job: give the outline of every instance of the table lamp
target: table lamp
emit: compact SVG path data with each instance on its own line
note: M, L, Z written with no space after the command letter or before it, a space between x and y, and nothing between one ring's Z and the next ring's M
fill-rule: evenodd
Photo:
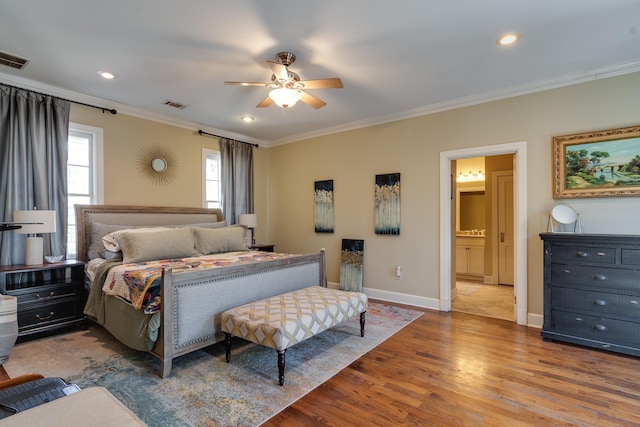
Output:
M254 229L257 225L257 214L240 214L239 217L239 224L244 226L248 228L251 232L251 245L255 245L254 233Z
M51 210L35 210L14 211L14 222L21 225L21 228L15 230L14 233L19 234L27 234L32 235L26 238L26 250L25 265L34 265L43 264L43 238L35 235L37 234L48 233L52 233L56 231L56 226L55 211Z

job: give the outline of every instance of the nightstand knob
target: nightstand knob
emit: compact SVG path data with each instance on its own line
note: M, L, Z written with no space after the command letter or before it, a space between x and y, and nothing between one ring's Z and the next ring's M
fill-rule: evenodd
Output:
M593 276L594 281L595 280L602 281L606 281L608 277L602 274L597 274Z
M604 300L598 299L593 301L594 304L600 306L606 306L607 304L608 303Z
M579 257L588 257L588 252L580 251L575 254Z
M36 298L39 299L49 299L54 297L55 296L55 292L53 291L51 291L49 295L45 296L40 296L40 294L36 294Z
M48 316L42 316L39 314L36 315L37 319L43 321L45 321L50 319L56 314L53 312L54 311L50 312Z

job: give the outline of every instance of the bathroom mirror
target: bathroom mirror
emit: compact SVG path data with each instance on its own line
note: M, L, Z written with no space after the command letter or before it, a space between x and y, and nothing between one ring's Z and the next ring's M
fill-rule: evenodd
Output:
M457 231L478 230L486 230L486 223L485 192L484 187L468 187L466 188L458 188L457 193Z

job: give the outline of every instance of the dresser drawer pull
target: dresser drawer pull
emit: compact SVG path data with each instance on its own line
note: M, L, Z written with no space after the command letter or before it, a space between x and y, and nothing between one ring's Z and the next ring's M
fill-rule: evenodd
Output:
M602 281L606 281L608 277L602 274L597 274L593 276L594 281L595 280Z
M636 304L637 306L638 302L637 300L633 300L629 301L630 303L631 304Z
M607 304L608 303L604 300L598 299L593 301L594 304L600 306L606 306Z
M55 292L53 291L51 291L49 295L41 296L40 294L36 294L36 299L40 299L38 300L45 299L49 299L54 297L55 296Z
M596 331L602 332L606 332L608 329L605 325L597 324L593 326Z
M36 315L37 319L43 321L45 321L51 319L55 314L54 312L50 312L48 316L42 316L39 314Z
M597 255L600 256L604 256L607 255L603 252L597 252Z
M588 257L588 252L586 252L580 251L575 254L579 257Z

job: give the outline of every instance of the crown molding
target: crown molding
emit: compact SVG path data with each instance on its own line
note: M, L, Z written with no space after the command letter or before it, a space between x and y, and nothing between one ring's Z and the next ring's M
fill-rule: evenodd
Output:
M266 142L261 140L249 137L245 135L216 128L189 121L176 119L171 117L139 108L76 92L45 84L37 81L0 73L0 83L11 85L65 99L72 101L114 109L119 113L176 127L194 131L202 130L209 133L232 139L258 144L262 146L266 146Z
M398 121L485 103L544 91L591 81L628 74L640 71L640 61L610 66L588 69L583 72L571 74L559 77L485 93L451 100L403 111L403 112L343 124L314 131L294 135L269 143L269 146L276 146L341 132Z

